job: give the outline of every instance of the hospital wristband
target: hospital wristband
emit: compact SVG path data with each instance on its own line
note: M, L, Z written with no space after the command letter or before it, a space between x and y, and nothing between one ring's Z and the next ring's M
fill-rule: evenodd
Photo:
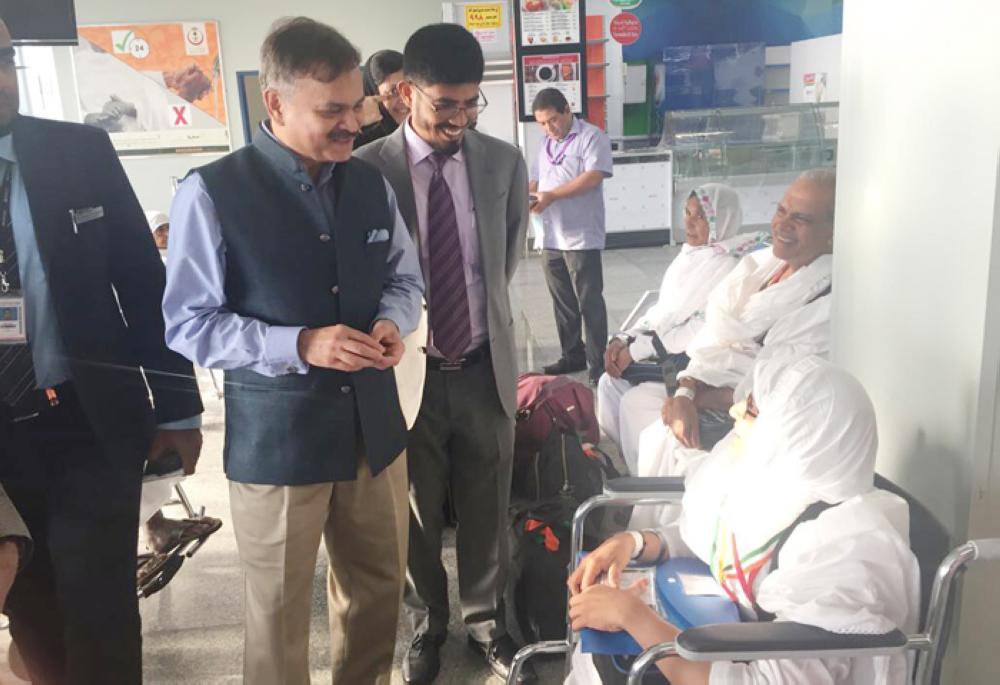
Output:
M679 386L675 391L673 395L674 398L683 397L687 398L693 402L695 399L696 394L694 390L690 388L683 386Z
M630 560L636 560L641 556L645 548L645 539L642 533L638 531L630 530L626 532L632 537L634 544L634 548L630 557Z

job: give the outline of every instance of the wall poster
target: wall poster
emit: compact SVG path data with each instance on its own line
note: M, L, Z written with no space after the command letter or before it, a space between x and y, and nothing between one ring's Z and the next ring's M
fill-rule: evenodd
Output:
M581 59L580 53L556 53L558 54L526 55L523 59L523 69L524 97L527 102L533 101L538 92L546 88L557 88L566 98L572 111L576 112L582 110Z
M518 117L520 121L535 121L530 109L536 93L546 88L556 88L564 94L574 113L585 117L587 104L585 96L587 81L586 43L582 30L585 25L586 13L585 0L517 0L514 4L516 77L518 84Z
M73 52L81 122L107 130L120 156L229 151L230 141L222 71L218 26L215 21L83 26L78 28L80 41Z
M521 32L520 41L523 46L540 46L581 43L581 23L577 5L578 0L519 0L521 9Z

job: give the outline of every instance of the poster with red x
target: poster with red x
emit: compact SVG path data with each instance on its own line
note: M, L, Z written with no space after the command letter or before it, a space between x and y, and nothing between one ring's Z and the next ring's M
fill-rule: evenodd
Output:
M107 131L120 155L142 155L229 151L230 143L217 23L212 21L86 26L79 27L79 44L73 50L80 121Z

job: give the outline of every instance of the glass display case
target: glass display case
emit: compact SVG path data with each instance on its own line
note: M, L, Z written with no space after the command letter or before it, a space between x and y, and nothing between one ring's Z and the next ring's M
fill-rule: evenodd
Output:
M835 166L839 107L837 103L822 103L758 107L747 107L707 110L670 111L664 115L662 135L658 148L673 151L674 178L725 178L748 175L793 173L816 167Z

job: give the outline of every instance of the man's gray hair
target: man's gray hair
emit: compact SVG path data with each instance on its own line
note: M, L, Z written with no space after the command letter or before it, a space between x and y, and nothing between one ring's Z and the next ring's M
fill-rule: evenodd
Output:
M359 51L340 33L332 27L303 16L280 19L273 25L261 48L260 86L262 90L288 88L299 78L308 77L324 82L328 82L359 66L361 60Z
M807 182L818 186L829 192L831 199L831 206L829 214L829 220L833 222L835 213L836 183L836 170L832 168L815 168L807 170L800 174L797 180Z

